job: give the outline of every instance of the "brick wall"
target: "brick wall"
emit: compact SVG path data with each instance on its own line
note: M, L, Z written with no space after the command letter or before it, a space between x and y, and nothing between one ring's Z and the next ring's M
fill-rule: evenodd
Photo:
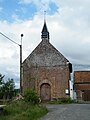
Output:
M86 82L90 82L90 71L75 71L74 73L74 77L75 83L79 82L83 82L81 83Z
M75 71L74 74L74 85L76 92L78 101L79 100L85 100L90 101L90 93L89 95L90 91L89 93L90 89L90 71Z
M90 90L90 84L75 84L76 91L77 90L83 90L81 91L86 90Z
M23 82L23 86L24 92L26 89L35 88L39 96L40 96L40 86L44 83L49 83L51 87L51 99L57 98L61 98L66 97L66 95L65 90L68 89L69 89L69 81L70 77L68 65L67 67L65 66L59 67L61 66L56 66L58 67L41 67L28 69L27 67L28 72L24 71Z

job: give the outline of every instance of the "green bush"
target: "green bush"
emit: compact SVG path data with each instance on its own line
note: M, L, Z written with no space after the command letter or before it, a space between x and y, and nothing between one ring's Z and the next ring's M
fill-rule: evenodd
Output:
M26 91L25 90L24 97L24 98L26 102L30 102L32 104L38 104L39 102L39 98L36 92L34 92L36 91L31 89Z
M60 101L62 103L72 103L73 101L72 102L71 98L61 98Z
M74 103L73 99L72 101L71 98L58 98L57 100L49 102L51 104L67 104Z

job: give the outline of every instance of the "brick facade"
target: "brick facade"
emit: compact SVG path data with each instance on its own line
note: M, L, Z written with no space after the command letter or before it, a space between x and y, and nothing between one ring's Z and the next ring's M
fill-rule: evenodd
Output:
M79 100L81 100L90 101L90 71L75 71L74 74L74 85L76 92L78 101ZM88 94L87 95L87 93L88 93Z
M65 90L68 89L69 89L69 72L68 67L55 67L51 68L41 67L39 68L31 68L29 72L28 70L28 74L24 72L24 75L23 88L25 91L28 87L28 89L30 88L34 88L37 92L39 96L40 94L40 87L43 83L47 83L50 84L51 88L51 97L52 99L57 98L59 98L66 97Z
M82 82L80 83L86 82L90 82L90 71L75 71L74 75L75 81L75 83Z

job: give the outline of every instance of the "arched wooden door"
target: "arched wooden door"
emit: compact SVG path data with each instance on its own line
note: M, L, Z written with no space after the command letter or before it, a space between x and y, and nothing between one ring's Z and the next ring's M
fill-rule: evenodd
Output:
M51 99L51 86L47 83L45 83L41 85L40 90L40 96L42 101L50 101Z

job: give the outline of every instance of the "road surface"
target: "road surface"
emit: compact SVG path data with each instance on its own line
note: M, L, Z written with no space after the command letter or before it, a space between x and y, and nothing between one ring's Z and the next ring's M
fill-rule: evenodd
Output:
M59 105L53 105L47 104L46 107L48 108L49 112L46 114L48 115L46 115L42 118L39 120L90 120L90 104L73 104Z

